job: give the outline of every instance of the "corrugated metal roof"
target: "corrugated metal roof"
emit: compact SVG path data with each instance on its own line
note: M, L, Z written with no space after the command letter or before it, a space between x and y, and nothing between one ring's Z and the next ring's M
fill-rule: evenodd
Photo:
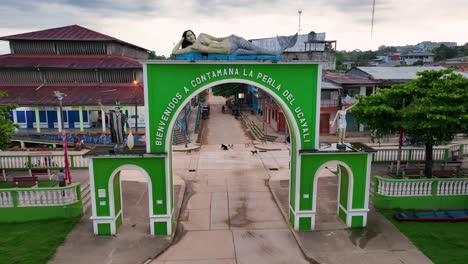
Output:
M46 40L53 41L51 40L66 41L112 41L121 43L147 51L146 49L101 33L82 27L78 25L72 25L68 26L36 31L25 33L0 37L0 40Z
M257 46L270 50L279 50L280 48L279 44L276 37L272 37L270 38L252 39L251 42ZM303 52L305 51L305 47L304 42L307 42L309 39L309 34L301 34L300 36L299 34L296 43L293 47L286 49L286 52ZM325 44L316 44L314 47L316 51L324 51L325 49ZM325 33L316 33L316 40L322 41L325 40Z
M340 85L347 84L354 84L358 85L365 84L363 85L370 84L378 84L375 81L362 77L341 72L333 71L323 71L323 78L333 82L337 84L342 84Z
M130 105L136 103L140 105L144 104L143 87L142 82L136 85L132 84L113 84L109 83L101 84L46 84L41 86L41 84L0 84L0 90L7 93L8 97L0 98L0 104L12 103L24 106L41 105L58 105L58 101L54 94L57 90L66 94L62 102L64 106L89 105L98 105L99 100L105 105L114 105L116 100L120 101L122 105Z
M98 68L115 69L139 69L143 66L136 60L126 57L110 55L82 55L78 56L74 55L24 55L9 54L0 56L0 67L3 68L75 68L89 68L94 69Z
M433 66L429 67L355 67L369 75L376 80L410 80L418 78L416 74L418 72L429 70L441 70L446 68L437 66Z
M321 84L321 89L342 89L342 87L332 83L326 81L322 81Z

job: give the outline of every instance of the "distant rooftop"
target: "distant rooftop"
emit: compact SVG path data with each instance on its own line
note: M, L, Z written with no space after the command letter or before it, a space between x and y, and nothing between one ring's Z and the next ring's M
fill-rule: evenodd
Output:
M446 68L438 66L433 66L431 67L357 67L355 68L371 76L376 80L407 80L416 79L417 77L416 73L419 72L429 70L441 70Z
M364 84L377 84L377 82L370 80L366 78L354 75L336 71L323 71L323 78L334 83L342 85L345 84L351 85L355 84L359 85Z
M78 25L72 25L68 26L36 31L25 33L0 37L0 40L22 40L59 41L112 41L120 43L134 47L140 49L147 51L146 49L101 33L88 29Z

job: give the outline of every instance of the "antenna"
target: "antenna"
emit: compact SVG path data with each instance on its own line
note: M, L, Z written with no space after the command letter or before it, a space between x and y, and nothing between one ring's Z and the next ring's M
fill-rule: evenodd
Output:
M301 30L301 18L302 10L300 10L298 11L299 19L298 34L300 34Z
M374 17L375 11L375 0L373 0L372 11L371 27L371 40L373 36Z

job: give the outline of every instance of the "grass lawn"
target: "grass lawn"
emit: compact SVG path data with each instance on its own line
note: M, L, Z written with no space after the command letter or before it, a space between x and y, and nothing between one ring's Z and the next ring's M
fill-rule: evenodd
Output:
M65 219L38 221L19 223L0 223L0 263L29 264L45 264L54 255L56 248L62 244L67 235L79 221L79 218Z
M468 263L468 221L462 222L428 222L398 221L394 219L394 215L397 211L386 210L380 212L389 220L428 257L436 264L463 264Z

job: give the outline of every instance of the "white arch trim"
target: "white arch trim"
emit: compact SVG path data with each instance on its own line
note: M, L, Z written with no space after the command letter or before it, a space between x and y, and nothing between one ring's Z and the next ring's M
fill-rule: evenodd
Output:
M353 190L354 182L354 176L349 166L345 163L341 161L335 160L330 160L320 166L315 173L314 178L313 189L313 193L312 212L314 216L312 219L312 226L315 226L315 220L317 197L317 188L318 180L320 177L319 172L327 167L331 163L336 162L338 171L339 169L338 165L343 166L347 170L349 178L348 185L348 196L346 208L342 208L347 213L352 207ZM338 174L339 181L338 185L337 204L338 204L337 209L337 214L341 206L339 198L340 198L341 181L342 181L341 170ZM348 215L346 223L350 228L351 224L350 221L351 219Z
M109 196L108 194L109 202L110 216L115 220L111 224L111 234L116 234L116 225L115 221L122 212L123 208L123 204L122 191L121 180L119 181L121 196L120 194L121 204L121 209L116 216L115 214L114 193L113 184L115 177L120 171L125 170L136 170L142 173L146 177L147 181L148 190L149 208L149 218L152 219L153 217L153 204L152 183L151 178L148 173L144 169L140 167L135 165L128 164L120 166L113 171L109 179L108 184L108 188ZM154 235L154 225L150 220L150 226L151 234Z

